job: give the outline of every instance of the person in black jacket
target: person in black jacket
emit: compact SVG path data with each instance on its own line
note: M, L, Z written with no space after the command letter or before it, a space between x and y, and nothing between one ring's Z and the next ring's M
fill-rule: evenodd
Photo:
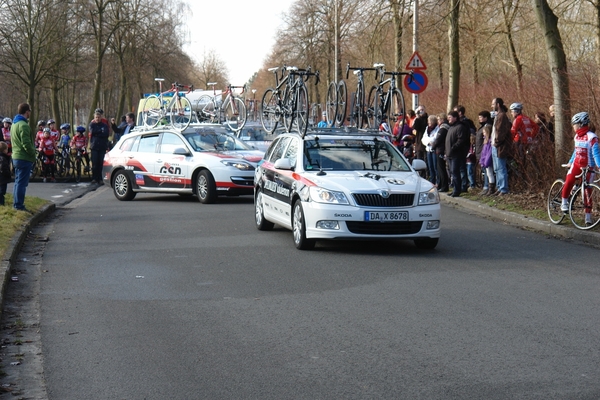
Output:
M461 173L461 169L466 169L466 157L469 151L470 139L470 132L468 127L459 120L459 115L457 111L451 111L448 115L449 128L447 132L445 149L447 161L449 162L452 181L453 191L449 194L453 197L459 197L463 187Z
M449 188L449 180L446 160L445 155L445 143L447 134L449 127L446 114L442 113L438 115L438 121L439 129L435 139L432 143L432 147L435 153L438 158L436 163L438 188L438 192L448 192Z
M11 180L10 162L10 158L8 155L8 146L6 142L0 140L0 206L5 205L5 196L7 189L7 185Z
M97 109L95 112L94 118L90 124L89 129L92 169L92 183L102 184L102 172L104 156L109 146L109 127L106 122L103 121L103 113L101 109Z

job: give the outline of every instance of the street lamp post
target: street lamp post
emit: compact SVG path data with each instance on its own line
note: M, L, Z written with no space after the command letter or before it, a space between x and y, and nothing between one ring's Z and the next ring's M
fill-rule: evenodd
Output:
M256 101L255 96L257 89L252 89L253 96L252 103L252 109L253 111L252 116L254 121L256 121L257 112L256 107Z

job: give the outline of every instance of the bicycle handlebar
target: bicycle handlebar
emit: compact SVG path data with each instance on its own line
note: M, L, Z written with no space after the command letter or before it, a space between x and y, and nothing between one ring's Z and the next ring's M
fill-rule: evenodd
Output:
M360 71L361 74L363 71L372 70L377 70L376 68L366 67L351 67L349 62L347 63L346 72L346 79L348 79L350 70L356 71Z

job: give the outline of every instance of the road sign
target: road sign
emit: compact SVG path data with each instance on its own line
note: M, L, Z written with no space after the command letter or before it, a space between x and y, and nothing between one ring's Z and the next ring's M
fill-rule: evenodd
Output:
M422 70L427 69L427 68L423 60L420 56L416 50L412 55L407 65L406 65L405 69L416 70Z
M404 81L404 85L407 90L411 93L417 94L423 92L426 88L428 84L428 79L426 75L423 71L413 71L412 80L410 75L405 76Z

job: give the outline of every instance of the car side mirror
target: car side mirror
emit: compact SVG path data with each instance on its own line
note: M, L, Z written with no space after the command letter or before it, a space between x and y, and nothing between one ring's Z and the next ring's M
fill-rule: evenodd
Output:
M422 160L418 159L414 159L412 162L412 168L418 171L425 170L427 169L426 163Z
M290 161L288 158L281 158L277 160L276 159L274 166L276 169L291 170L292 168Z
M183 148L179 147L181 148L178 148L174 149L173 154L178 155L186 156L190 156L191 154L187 149Z

